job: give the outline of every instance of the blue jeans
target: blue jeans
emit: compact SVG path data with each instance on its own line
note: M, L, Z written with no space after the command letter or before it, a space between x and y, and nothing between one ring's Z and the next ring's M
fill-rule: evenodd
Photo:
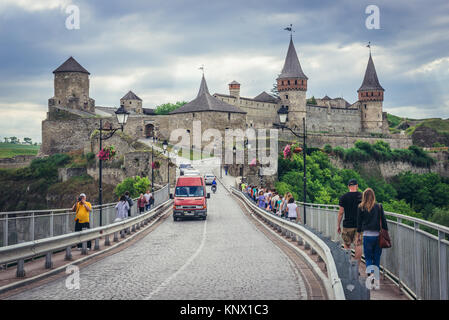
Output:
M379 269L380 265L380 259L382 251L382 248L380 248L379 243L379 237L377 236L363 236L363 246L366 265L367 267L371 265L376 265Z

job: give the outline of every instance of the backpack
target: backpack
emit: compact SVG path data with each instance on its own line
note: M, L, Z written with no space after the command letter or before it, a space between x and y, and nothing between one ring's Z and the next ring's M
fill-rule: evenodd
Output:
M129 207L132 207L133 205L133 201L131 197L128 197L127 202L128 200Z

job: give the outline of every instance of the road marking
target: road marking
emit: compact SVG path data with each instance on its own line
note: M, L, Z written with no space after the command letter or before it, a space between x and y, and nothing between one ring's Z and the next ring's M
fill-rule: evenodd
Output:
M154 290L150 293L148 297L145 298L145 300L149 300L162 289L167 287L170 282L192 263L195 258L199 255L203 248L205 243L206 236L206 232L207 220L205 220L203 231L202 238L200 245L193 255L186 261L186 263L164 281Z

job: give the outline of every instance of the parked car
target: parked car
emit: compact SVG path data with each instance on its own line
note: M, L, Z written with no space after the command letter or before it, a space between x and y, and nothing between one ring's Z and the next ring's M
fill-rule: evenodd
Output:
M210 173L209 173L205 175L204 176L205 184L208 185L212 184L213 180L215 179L215 175Z
M200 176L184 176L182 177L178 177L176 184L174 197L171 193L170 198L174 199L173 216L174 221L186 217L199 218L205 220L207 216L207 198L210 198L210 193L207 193L204 178Z
M184 175L184 171L187 169L193 169L192 165L189 163L184 163L179 165L180 173L181 176Z

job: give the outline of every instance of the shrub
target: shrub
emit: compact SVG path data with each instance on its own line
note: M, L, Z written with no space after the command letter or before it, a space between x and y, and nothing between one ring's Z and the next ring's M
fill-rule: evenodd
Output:
M139 196L141 192L142 193L145 193L148 188L150 185L150 181L147 177L143 177L137 176L135 177L129 177L125 179L120 183L118 184L114 190L114 193L119 197L125 193L125 192L129 190L130 196L134 198Z
M332 148L330 144L326 144L324 147L324 149L323 149L325 153L330 154L332 152Z

